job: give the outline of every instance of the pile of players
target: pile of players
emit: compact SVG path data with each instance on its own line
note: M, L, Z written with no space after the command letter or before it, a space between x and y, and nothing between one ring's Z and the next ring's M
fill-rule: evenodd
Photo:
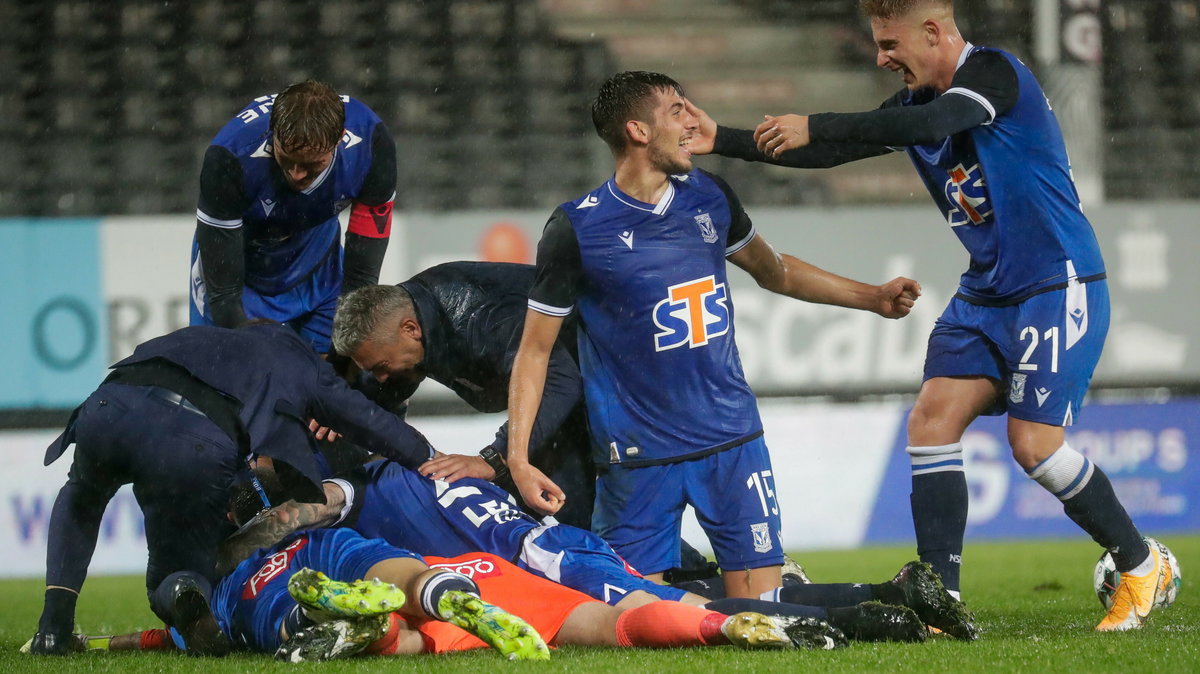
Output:
M718 126L665 74L625 71L606 80L592 106L593 122L615 158L614 176L594 191L554 209L539 244L536 266L463 262L438 265L396 286L376 285L390 230L396 179L395 144L381 120L362 103L311 80L252 103L219 132L205 155L192 259L191 326L140 345L77 410L47 454L47 464L75 443L74 464L52 511L44 611L29 650L60 655L101 643L111 648L183 648L193 654L221 654L234 647L275 653L291 661L492 647L515 659L548 658L547 644L835 648L850 639L922 641L931 630L969 641L978 632L958 593L967 503L960 437L977 415L1007 413L1014 457L1113 558L1122 580L1099 631L1139 628L1174 572L1158 548L1144 543L1101 470L1064 442L1102 348L1108 320L1104 266L1094 236L1078 205L1057 124L1031 72L1009 53L964 42L954 23L951 0L862 0L878 49L878 64L901 75L906 87L873 112L771 117L751 133ZM923 385L908 423L918 560L885 583L814 584L784 569L779 510L761 422L735 348L728 259L766 289L797 299L903 318L920 296L920 284L903 277L876 286L846 279L773 249L756 229L727 182L693 166L693 156L711 152L788 166L824 167L899 150L908 152L938 206L971 255L971 265L930 338ZM72 633L75 609L106 502L130 482L147 521L149 603L170 628L96 641ZM427 376L447 386L478 411L509 411L495 438L477 454L441 454L403 419L407 398ZM680 518L690 504L713 546L719 577L680 542ZM1039 351L1021 343L1028 330L1062 332ZM344 249L337 214L352 202Z

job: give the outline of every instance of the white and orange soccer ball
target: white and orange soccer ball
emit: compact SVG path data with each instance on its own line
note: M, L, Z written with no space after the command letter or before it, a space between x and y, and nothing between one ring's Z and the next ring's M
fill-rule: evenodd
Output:
M1174 602L1182 585L1181 570L1177 560L1169 548L1154 538L1145 538L1148 545L1155 547L1171 572L1169 577L1165 574L1156 591L1154 602L1154 608L1165 608ZM1113 598L1121 581L1121 574L1117 571L1111 554L1106 550L1095 565L1093 582L1095 593L1106 611L1111 608Z

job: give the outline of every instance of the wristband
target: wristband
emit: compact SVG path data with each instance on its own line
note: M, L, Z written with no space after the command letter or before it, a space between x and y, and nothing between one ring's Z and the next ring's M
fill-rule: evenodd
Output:
M487 446L482 449L479 454L484 460L495 472L494 480L500 479L508 474L508 468L502 456L492 446Z

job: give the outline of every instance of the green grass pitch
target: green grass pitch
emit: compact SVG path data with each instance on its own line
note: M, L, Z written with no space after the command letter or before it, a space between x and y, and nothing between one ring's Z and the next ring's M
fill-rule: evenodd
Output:
M1155 611L1145 629L1134 633L1098 634L1092 630L1103 614L1091 590L1091 571L1100 550L1088 541L970 544L966 550L965 594L984 631L980 640L969 644L938 637L923 644L856 644L835 652L745 652L726 647L669 651L566 648L555 652L550 663L508 663L488 650L445 656L350 660L316 665L287 665L261 655L235 655L223 660L190 659L174 654L84 654L58 660L22 656L16 651L35 631L43 589L40 580L0 581L4 609L0 618L0 672L222 672L314 670L330 673L376 671L385 666L389 672L469 672L476 674L521 669L578 674L685 672L893 672L1045 671L1062 672L1185 672L1200 669L1200 597L1190 582L1200 570L1200 536L1161 537L1175 553L1183 569L1184 585L1178 601L1168 609ZM90 634L129 632L153 626L155 621L147 606L141 579L133 577L90 578L80 602L78 622ZM888 578L913 555L909 547L801 553L796 555L817 582L878 581Z

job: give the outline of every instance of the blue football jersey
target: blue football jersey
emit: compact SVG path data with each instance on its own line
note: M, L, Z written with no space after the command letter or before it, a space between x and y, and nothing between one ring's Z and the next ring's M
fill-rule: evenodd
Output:
M1065 286L1070 277L1083 282L1104 277L1105 269L1095 235L1081 208L1071 173L1066 148L1051 106L1031 71L1013 55L994 49L972 46L964 49L955 78L944 95L964 95L974 99L990 112L991 121L931 144L912 146L906 150L932 197L970 255L970 266L960 279L959 296L968 301L988 305L1011 304L1042 291ZM1015 103L999 114L989 100L985 68L973 67L1001 56L1016 73L1018 93ZM921 105L924 92L903 94L897 102L903 105Z
M234 190L225 185L210 189L206 175L202 181L197 217L200 222L220 228L245 228L245 283L266 296L282 293L298 284L329 255L339 255L341 240L338 214L354 200L364 200L369 203L382 203L394 199L394 184L377 187L389 194L363 195L373 161L374 134L387 132L379 117L363 103L345 95L345 131L329 167L304 191L295 191L286 184L272 154L269 120L274 95L256 98L216 135L210 148L224 149L221 159L225 175L216 179L234 183Z
M257 550L219 582L214 590L210 606L220 628L234 643L256 651L274 652L281 644L280 627L288 614L296 605L287 588L291 576L304 567L322 572L334 580L348 582L366 578L371 567L386 560L409 558L423 561L420 555L393 546L381 540L368 539L349 529L316 529L293 534L274 546Z
M755 229L730 188L717 177L698 169L671 178L658 204L643 203L623 193L613 179L586 195L556 209L539 244L537 275L528 306L545 314L564 316L577 309L579 320L579 357L596 462L649 465L705 455L733 447L761 434L762 428L754 396L744 376L734 338L732 297L726 273L726 257L751 242Z
M366 465L367 479L361 507L353 528L368 538L384 539L393 545L425 554L450 557L477 551L485 551L515 560L525 535L541 524L519 509L511 495L490 482L473 478L460 479L451 484L427 478L414 471L389 461L376 461Z

